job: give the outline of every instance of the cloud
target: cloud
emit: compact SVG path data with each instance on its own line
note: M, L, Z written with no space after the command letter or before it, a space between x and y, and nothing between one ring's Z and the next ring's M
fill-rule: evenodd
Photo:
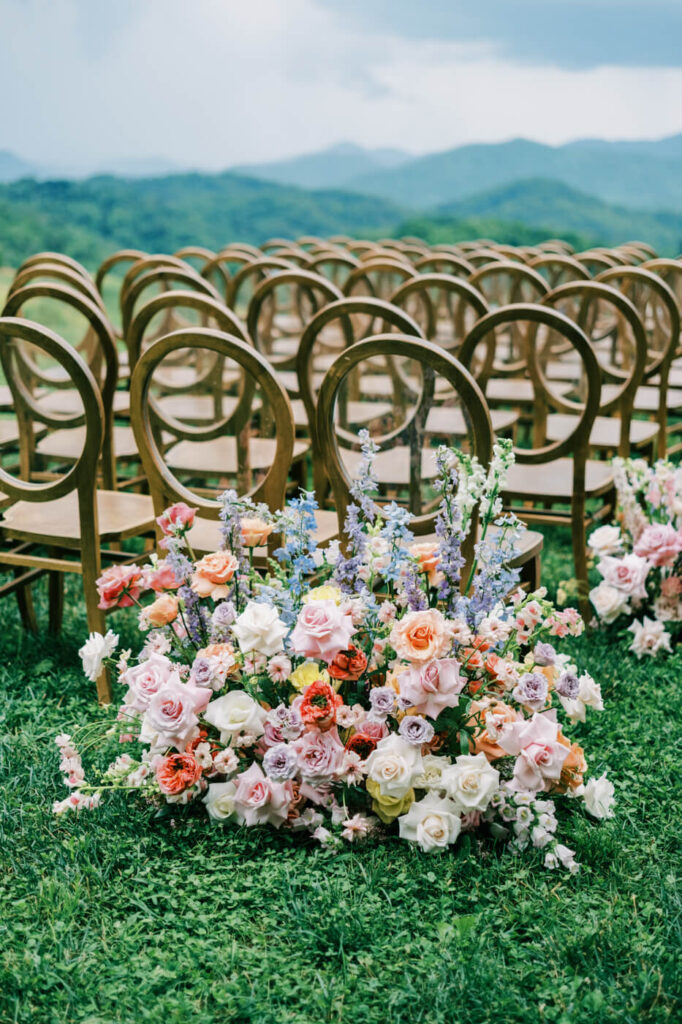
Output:
M554 143L578 136L650 137L680 130L680 112L668 98L682 95L682 68L624 66L558 67L549 60L520 61L505 54L498 41L479 35L453 41L445 31L433 40L426 31L409 38L398 16L406 5L396 0L396 16L369 30L358 17L352 1L334 5L318 0L258 0L249 4L219 0L122 0L106 4L77 0L48 4L40 0L0 0L3 33L0 90L6 101L1 116L1 145L37 161L95 166L117 158L167 157L184 166L218 168L315 149L346 139L370 146L400 146L416 152L445 149L461 143L523 135ZM425 26L442 4L413 4ZM558 0L542 0L546 7L565 8ZM611 0L589 0L601 6L618 6ZM382 0L364 6L381 7Z

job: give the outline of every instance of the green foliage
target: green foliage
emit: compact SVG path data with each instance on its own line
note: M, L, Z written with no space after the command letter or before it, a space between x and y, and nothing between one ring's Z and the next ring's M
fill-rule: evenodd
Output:
M22 637L12 601L3 601L0 643L0 761L4 782L0 816L3 886L0 909L0 1021L21 1024L227 1024L313 1024L348 1021L354 1024L632 1024L673 1024L681 1018L680 771L682 655L640 663L600 634L580 640L580 657L603 686L606 709L570 731L594 756L591 772L608 771L617 788L617 818L600 824L570 806L562 811L561 832L584 866L576 877L545 871L539 855L516 858L488 843L462 842L453 854L430 857L395 840L332 854L275 832L217 827L201 819L150 822L151 813L118 795L92 814L54 819L49 808L63 791L53 736L72 723L97 716L93 685L82 679L76 651L86 631L77 580L68 589L70 613L62 639ZM558 530L545 560L548 579L570 576L570 544ZM111 621L126 647L140 645L134 615L119 612Z

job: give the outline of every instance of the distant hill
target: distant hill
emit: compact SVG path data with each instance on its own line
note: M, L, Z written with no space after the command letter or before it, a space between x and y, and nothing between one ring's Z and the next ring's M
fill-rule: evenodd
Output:
M524 180L453 203L443 205L436 210L436 218L460 221L464 219L481 218L520 223L530 227L543 228L550 226L563 237L570 233L581 235L605 245L614 245L637 238L647 241L661 252L676 254L682 251L682 213L639 211L608 203L556 181L541 179Z
M7 150L0 150L0 182L8 182L17 180L23 177L27 177L35 174L36 170L35 166L26 161L22 158Z
M340 233L387 234L405 213L393 203L339 190L307 191L227 173L212 175L194 173L155 178L127 179L101 176L81 181L36 181L28 179L0 186L0 264L16 265L29 255L43 249L64 251L93 267L117 248L135 246L151 252L172 252L186 244L200 244L216 250L234 239L259 243L272 236L296 237L307 232L324 236Z
M515 181L532 178L553 179L610 202L642 209L665 209L682 210L682 135L654 142L609 142L585 140L557 147L553 147L523 139L495 144L469 145L410 160L395 168L378 170L357 176L347 186L366 194L375 194L408 207L426 209L467 198L478 193L508 185Z
M343 187L352 180L371 172L395 168L411 159L410 153L396 149L368 149L349 143L341 143L324 150L284 160L258 164L244 165L232 168L233 172L280 183L315 189Z

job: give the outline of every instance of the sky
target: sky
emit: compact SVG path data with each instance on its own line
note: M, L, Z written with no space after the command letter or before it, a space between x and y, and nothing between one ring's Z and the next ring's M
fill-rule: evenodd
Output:
M96 168L120 159L139 160L161 157L179 165L215 170L241 163L271 160L348 141L367 146L395 146L417 154L447 149L468 142L494 141L522 136L553 144L577 138L655 138L682 131L682 0L247 0L0 0L0 146L42 165Z

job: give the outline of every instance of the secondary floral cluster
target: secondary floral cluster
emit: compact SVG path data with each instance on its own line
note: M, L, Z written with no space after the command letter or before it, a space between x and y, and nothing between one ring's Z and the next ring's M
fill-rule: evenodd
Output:
M201 810L217 821L301 831L332 847L390 829L427 852L452 846L462 831L477 830L510 842L513 849L542 849L547 866L577 870L573 852L557 841L556 799L578 797L595 817L610 817L614 789L605 776L587 781L583 748L565 735L561 721L584 722L587 708L602 710L600 686L554 646L560 639L581 634L584 625L574 609L555 610L543 590L524 594L510 565L521 526L501 515L499 495L512 456L510 445L500 442L487 472L474 460L444 448L438 452L440 502L434 539L416 540L409 513L393 503L381 509L372 502L374 445L363 436L364 461L346 521L345 542L318 551L314 539L316 502L305 492L276 516L229 491L222 496L223 549L196 559L189 542L195 511L178 503L159 519L166 556L141 567L108 570L98 582L104 606L137 604L145 642L137 659L123 651L116 665L125 696L107 736L127 749L88 784L71 737L59 737L71 796L54 810L89 806L106 790L134 790L152 805L187 805L187 813ZM81 651L87 676L96 678L117 647L117 637L92 635ZM478 529L476 544L466 541Z
M682 469L663 459L650 466L643 460L614 459L614 471L618 500L618 523L600 527L590 535L589 544L602 580L589 594L599 620L606 625L630 622L629 631L634 634L630 649L639 657L671 650L671 640L682 624Z

